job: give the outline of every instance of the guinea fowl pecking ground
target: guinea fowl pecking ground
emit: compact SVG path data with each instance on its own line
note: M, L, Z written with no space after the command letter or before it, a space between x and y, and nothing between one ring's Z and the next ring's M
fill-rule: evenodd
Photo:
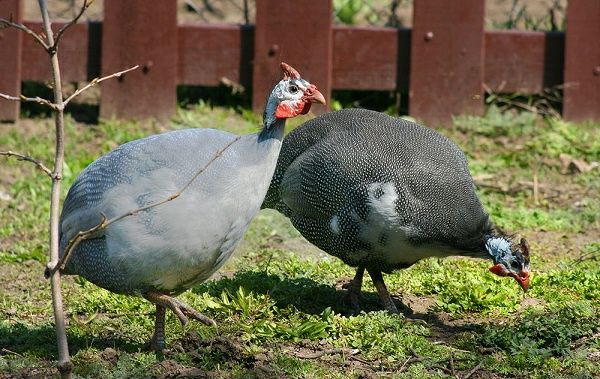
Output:
M354 313L359 311L359 299L365 270L369 273L385 308L392 313L398 312L383 279L382 273L409 267L422 259L432 257L463 256L492 259L494 263L490 270L500 276L512 276L526 292L529 284L529 248L525 238L518 242L497 229L492 223L477 197L464 153L452 142L434 130L408 121L365 109L346 109L322 115L303 124L285 138L274 175L262 208L274 208L288 217L303 236L326 252L357 268L348 290L348 296Z
M172 315L167 314L167 349L162 363L143 347L152 334L154 307L143 299L113 294L79 278L65 277L64 287L70 342L77 375L85 377L161 377L205 373L224 376L319 377L341 378L391 376L415 353L427 359L407 364L398 377L446 377L451 355L457 375L463 377L481 363L471 378L557 377L599 377L597 353L600 294L596 278L600 275L599 263L593 260L600 236L597 172L561 174L559 155L565 153L588 162L600 161L599 125L543 121L528 113L513 115L490 111L486 117L458 118L453 129L442 130L467 153L474 178L483 186L477 191L484 205L505 229L522 231L532 242L533 281L526 295L515 291L516 284L487 272L487 262L469 259L429 259L385 277L391 293L403 293L401 313L426 320L429 325L411 323L382 311L372 282L365 280L363 313L350 317L341 316L343 291L335 288L340 279L350 279L352 268L318 250L299 235L284 216L270 210L259 213L233 258L209 281L181 295L181 299L219 323L219 337L211 327L195 322L183 329ZM32 168L20 162L0 161L0 189L13 199L0 205L0 377L51 376L54 371L55 345L49 292L42 273L46 261L47 181ZM164 131L164 126L110 121L93 127L68 121L66 188L74 179L74 175L99 156L125 142ZM53 154L46 141L52 138L51 119L24 119L17 125L1 125L0 150L18 146L42 160L51 161ZM259 119L245 112L199 104L191 111L180 111L173 128L185 128L201 122L238 134L254 132ZM530 183L518 181L518 176L532 178L533 163L539 162L539 205L534 205ZM348 349L316 358L299 358L338 349ZM288 130L299 124L298 118L290 120Z

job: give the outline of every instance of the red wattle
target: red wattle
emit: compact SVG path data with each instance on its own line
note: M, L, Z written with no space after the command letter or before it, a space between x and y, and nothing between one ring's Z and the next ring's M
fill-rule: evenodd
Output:
M308 109L304 112L307 104L302 101L298 101L295 105L295 107L291 107L289 103L281 103L277 106L275 114L275 118L291 118L301 114L308 112Z

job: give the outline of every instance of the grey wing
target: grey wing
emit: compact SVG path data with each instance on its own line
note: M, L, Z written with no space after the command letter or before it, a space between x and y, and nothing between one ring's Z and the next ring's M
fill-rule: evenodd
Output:
M130 183L141 178L148 177L157 170L166 169L177 172L181 178L191 177L191 169L208 160L215 149L231 140L235 135L210 129L187 129L152 136L124 144L90 164L79 176L70 189L64 202L61 215L60 244L62 253L69 240L81 231L87 230L97 225L102 220L102 214L106 211L105 194L119 184ZM149 194L140 189L136 202L139 207L148 202ZM198 152L194 157L187 157L185 152ZM120 209L122 214L131 209ZM102 232L94 237L102 237ZM109 217L115 215L105 214Z

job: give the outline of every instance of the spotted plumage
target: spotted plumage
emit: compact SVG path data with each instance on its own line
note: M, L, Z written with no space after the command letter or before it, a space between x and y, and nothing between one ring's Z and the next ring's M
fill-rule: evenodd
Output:
M520 271L528 271L528 260L522 259L521 247L495 231L477 196L464 153L453 143L438 132L415 123L367 110L348 109L326 114L304 123L285 138L277 167L262 207L275 208L290 218L293 224L309 241L352 266L365 268L370 272L386 272L410 266L422 258L433 256L464 255L499 260L497 245L485 243L491 237L503 240L513 248L515 259L521 259Z

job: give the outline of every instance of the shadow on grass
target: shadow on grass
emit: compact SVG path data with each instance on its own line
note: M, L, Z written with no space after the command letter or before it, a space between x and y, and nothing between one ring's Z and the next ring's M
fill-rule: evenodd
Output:
M237 273L231 278L226 278L206 283L192 290L195 294L208 293L212 296L218 296L224 291L234 294L240 286L248 291L260 294L268 294L276 303L279 308L284 308L288 306L293 306L304 313L313 314L319 314L329 307L337 313L348 314L351 309L346 299L346 290L339 290L332 286L317 282L309 278L285 278L262 271L243 271ZM363 291L360 304L362 310L366 312L381 311L383 308L376 293ZM397 299L395 299L398 308L404 313L411 313L410 308Z
M276 302L276 306L280 308L292 306L302 312L316 315L321 314L329 306L335 313L351 316L351 308L346 297L346 290L339 290L332 286L317 282L309 278L287 278L261 271L240 271L230 278L226 278L206 283L192 290L196 294L207 293L218 298L223 291L233 294L241 287L245 290L260 294L267 294ZM400 313L408 319L423 321L433 328L436 336L441 339L449 339L456 334L467 331L481 333L483 326L478 323L450 323L447 317L433 312L421 313L416 313L398 297L394 296L393 299ZM376 292L368 292L362 291L360 303L361 310L367 313L372 312L382 311L383 307Z
M0 324L0 347L14 353L25 355L32 355L39 358L50 359L57 359L56 334L53 326L48 324L39 326L26 325L21 323L12 325ZM84 350L93 345L97 349L102 350L109 347L132 353L142 350L148 349L147 344L133 343L116 336L108 338L91 335L89 336L74 336L69 333L69 351L73 356L80 350Z

